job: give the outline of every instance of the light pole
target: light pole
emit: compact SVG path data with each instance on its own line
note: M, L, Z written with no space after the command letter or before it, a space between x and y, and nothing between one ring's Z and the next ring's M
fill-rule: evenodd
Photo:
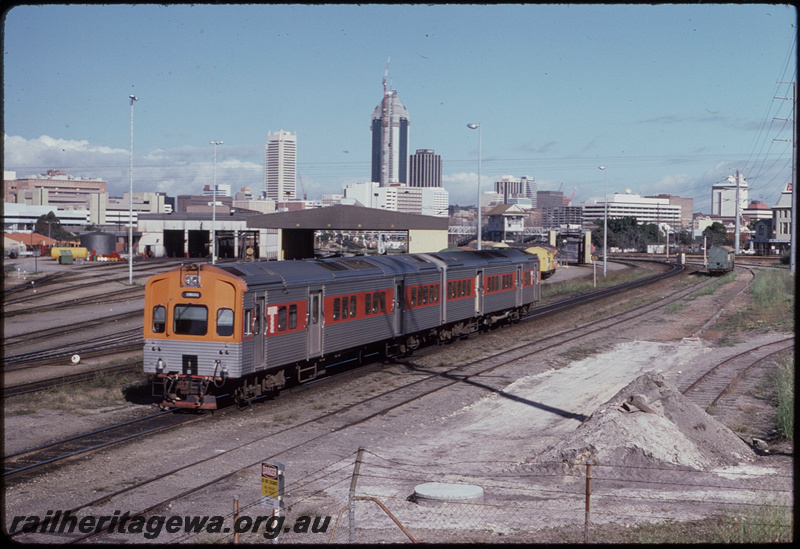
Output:
M480 123L475 124L471 123L466 126L471 129L478 129L479 137L479 160L477 206L477 250L482 250L482 245L481 243L482 239L481 216L481 156L482 148L481 127Z
M604 175L604 236L603 263L603 277L605 278L607 274L607 226L608 216L607 193L607 175L605 166L599 166L599 169L603 171Z
M129 285L133 284L132 278L133 266L133 221L132 217L133 211L132 205L133 199L133 118L133 106L135 101L139 99L134 95L129 95L130 103L130 159L129 176L130 180L129 199L129 235L128 244L129 266Z
M215 231L216 193L217 189L216 176L216 156L217 146L224 143L221 141L211 141L210 144L214 145L214 157L212 201L212 216L211 239L211 247L212 265L214 265L216 256L215 235Z

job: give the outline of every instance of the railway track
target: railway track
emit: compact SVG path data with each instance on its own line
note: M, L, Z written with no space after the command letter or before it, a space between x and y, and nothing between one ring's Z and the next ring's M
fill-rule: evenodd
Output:
M153 503L137 513L145 514L158 509L174 499L183 497L221 481L257 463L250 461L243 467L230 467L231 457L252 452L253 445L267 443L270 448L276 447L273 455L259 457L259 461L272 458L292 449L301 447L379 416L387 415L420 399L459 384L468 384L496 392L478 377L493 372L502 367L623 323L633 321L662 308L670 302L682 299L698 288L692 285L654 303L644 305L612 319L603 319L523 345L497 353L486 359L480 359L451 368L443 368L437 371L422 369L409 362L399 363L400 368L420 374L416 376L403 376L404 384L398 387L385 389L378 394L339 406L334 410L320 414L286 428L278 429L236 445L220 455L212 455L183 466L172 468L165 472L134 485L128 486L75 508L71 512L76 513L85 508L98 506L113 499L116 505L123 498L155 482L168 482L195 467L214 472L206 475L197 473L190 476L211 479L193 487L176 486L169 499ZM313 384L301 386L302 390L315 391L324 380L319 380ZM290 446L278 442L290 434ZM78 541L99 535L93 534L71 540ZM566 411L553 409L553 413L570 414ZM372 369L379 369L382 365L374 365ZM594 294L590 300L600 299ZM119 442L129 439L122 437Z
M139 372L141 368L141 361L135 361L122 364L84 372L59 376L23 383L11 385L5 385L3 388L3 397L8 398L33 393L44 390L71 385L95 379L99 377L114 376L131 373Z
M36 368L56 364L63 364L65 358L79 357L80 360L108 355L111 351L115 354L137 350L141 351L143 340L140 327L120 332L112 336L106 335L82 341L79 345L66 348L64 346L14 355L4 356L4 372L10 372L23 369Z
M746 350L733 356L714 366L693 382L684 387L679 387L680 391L693 402L710 413L725 398L734 395L739 384L749 371L761 363L767 361L794 349L794 336Z
M40 340L48 340L55 336L63 336L88 330L111 323L142 317L142 312L138 310L125 313L105 316L83 321L81 323L68 326L58 326L46 329L27 332L16 336L11 336L4 338L4 342L6 353L15 346L22 344L28 346L33 342Z
M151 434L201 419L202 417L164 411L96 430L4 456L4 482L25 482L38 472L42 467L115 444Z

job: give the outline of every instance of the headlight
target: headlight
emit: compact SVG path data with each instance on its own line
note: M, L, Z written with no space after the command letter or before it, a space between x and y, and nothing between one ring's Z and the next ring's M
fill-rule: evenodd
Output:
M195 274L186 274L184 277L184 286L199 287L199 275Z

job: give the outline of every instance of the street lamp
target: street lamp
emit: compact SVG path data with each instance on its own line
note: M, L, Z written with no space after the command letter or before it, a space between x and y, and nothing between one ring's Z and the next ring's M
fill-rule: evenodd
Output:
M217 192L216 173L216 156L217 146L224 143L221 141L210 141L210 144L214 145L214 157L212 203L212 217L211 240L211 247L212 265L214 265L216 257L215 234L216 190Z
M478 129L479 137L479 159L478 182L477 209L477 250L481 251L482 245L481 243L482 239L481 216L481 151L482 147L481 138L481 124L479 123L475 124L471 123L466 126L471 129Z
M605 279L607 272L607 224L608 216L607 193L607 175L605 166L599 166L599 169L603 171L604 175L604 237L603 260L603 275Z
M132 206L133 198L133 114L133 106L135 101L139 99L134 95L129 95L130 103L130 162L129 175L130 179L129 200L129 235L128 244L129 266L129 285L133 284L132 276L133 268L133 218L132 220L133 210Z

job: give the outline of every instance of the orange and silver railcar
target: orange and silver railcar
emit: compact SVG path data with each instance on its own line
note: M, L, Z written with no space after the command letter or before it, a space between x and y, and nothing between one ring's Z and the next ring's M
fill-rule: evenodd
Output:
M537 256L512 249L476 252L449 252L294 261L240 263L219 265L186 265L150 279L145 289L144 350L144 372L153 376L154 396L160 396L162 406L214 410L218 395L230 394L239 402L278 391L289 383L308 382L335 366L361 360L370 355L391 356L409 353L423 344L448 341L501 322L518 320L539 297L539 265Z

